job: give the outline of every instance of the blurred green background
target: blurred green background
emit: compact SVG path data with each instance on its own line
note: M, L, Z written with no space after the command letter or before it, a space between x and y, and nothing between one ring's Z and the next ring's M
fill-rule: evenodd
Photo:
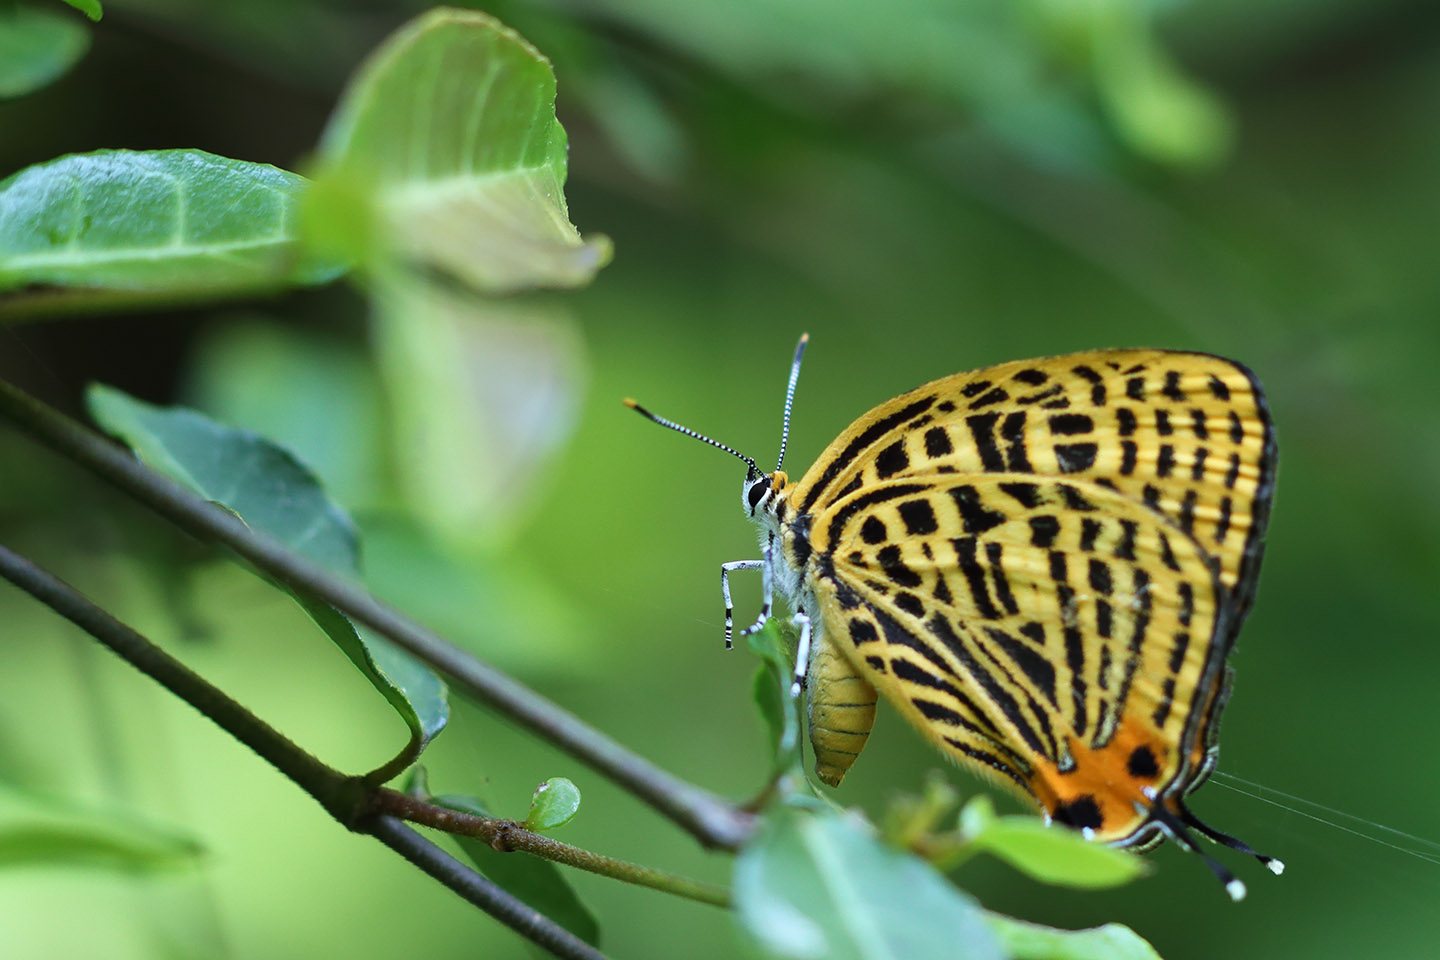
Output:
M1038 0L511 1L487 6L553 58L571 148L570 213L581 230L612 235L617 257L588 290L503 301L427 356L396 349L345 286L222 308L38 323L0 329L0 374L75 412L84 382L102 379L153 401L184 402L292 445L361 521L375 590L679 775L736 798L759 788L765 760L747 653L723 654L717 564L757 553L736 501L741 471L729 458L645 424L618 403L627 395L766 461L774 456L786 365L797 334L812 333L792 434L792 474L867 407L933 377L1002 360L1102 346L1151 345L1212 351L1249 363L1268 387L1281 446L1281 479L1257 605L1233 658L1238 680L1224 726L1221 770L1404 831L1437 838L1434 692L1440 672L1436 594L1440 459L1440 272L1434 265L1440 215L1440 8L1422 0ZM260 761L35 603L0 589L0 781L138 814L196 838L208 850L201 870L153 878L79 869L0 869L0 952L6 957L528 956L520 941L368 840L346 834ZM423 7L400 0L112 0L84 61L51 88L0 105L0 176L70 151L186 146L300 170L347 75L384 34ZM0 539L54 568L330 762L367 770L404 742L401 724L291 601L30 444L0 432ZM1125 921L1170 959L1434 955L1440 875L1433 848L1386 835L1377 843L1212 783L1193 802L1202 817L1288 862L1283 879L1237 862L1252 896L1232 906L1199 863L1167 846L1152 878L1103 894L1045 888L985 862L964 866L956 879L993 908L1065 927ZM561 840L719 881L729 866L587 770L478 708L460 703L426 758L437 791L479 793L499 813L519 815L540 779L570 776L586 800ZM725 957L741 950L722 911L575 874L616 958ZM885 710L873 742L837 796L874 814L944 763ZM758 603L758 584L740 581L741 619ZM982 787L951 769L962 792Z

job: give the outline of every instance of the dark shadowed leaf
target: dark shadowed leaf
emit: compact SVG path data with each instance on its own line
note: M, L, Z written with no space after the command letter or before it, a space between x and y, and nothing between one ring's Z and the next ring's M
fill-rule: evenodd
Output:
M128 443L144 462L204 497L230 509L254 529L270 535L296 553L346 578L358 577L358 542L351 517L328 497L312 472L289 452L254 433L225 426L189 409L155 407L107 386L92 384L87 397L91 415L106 431ZM290 593L405 720L411 731L411 741L397 757L371 775L386 780L411 763L447 722L448 706L444 684L431 670L386 640L359 629L331 606L297 590Z

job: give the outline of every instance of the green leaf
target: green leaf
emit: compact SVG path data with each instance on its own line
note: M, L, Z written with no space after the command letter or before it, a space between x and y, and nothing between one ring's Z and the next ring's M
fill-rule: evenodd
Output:
M529 830L539 832L554 829L567 823L576 816L581 802L580 792L573 782L566 778L558 777L547 780L539 785L534 793L524 825Z
M1221 101L1185 74L1164 49L1149 21L1153 14L1152 5L1134 0L1097 0L1076 9L1091 18L1094 41L1094 68L1097 87L1121 137L1138 154L1163 163L1201 167L1213 167L1230 152L1234 136L1230 116Z
M67 156L25 169L0 182L0 290L43 284L91 291L121 291L147 299L211 299L231 294L325 282L339 273L335 266L303 257L295 232L295 207L308 182L301 177L268 165L225 159L195 149L142 152L109 151Z
M1081 888L1103 888L1121 885L1149 872L1149 865L1137 855L1119 848L1086 840L1079 832L1055 825L1047 826L1037 818L1028 816L995 817L992 803L988 797L976 796L961 813L961 831L972 849L990 852L1019 870L1043 882Z
M103 15L102 7L99 0L61 0L65 3L85 14L89 19L96 22L100 21Z
M606 238L583 240L570 221L563 191L566 174L567 137L554 115L555 79L549 62L516 33L482 13L441 8L420 16L393 34L356 73L327 127L320 151L322 178L339 177L346 185L336 192L353 194L357 181L372 185L374 216L385 225L374 232L393 247L386 253L400 260L436 268L484 292L582 285L609 261L610 245ZM354 228L342 205L332 202L317 210L308 229L323 250L345 246L344 231Z
M582 336L562 305L528 298L494 299L451 288L402 271L389 271L372 285L374 344L391 405L399 478L409 506L433 539L463 553L505 538L526 515L526 508L543 490L551 461L566 447L580 413L586 368ZM532 477L531 483L516 484L516 476Z
M737 859L733 876L736 915L744 930L770 952L780 957L834 960L954 960L1001 960L1003 955L978 904L950 884L926 862L882 843L867 826L850 815L831 812L811 814L783 807L770 816Z
M90 809L71 803L36 797L6 788L0 788L0 869L27 866L58 866L152 872L177 869L196 864L202 850L194 840L155 826L121 812Z
M0 99L19 97L44 87L61 77L82 58L89 48L90 34L84 25L73 17L53 10L16 6L10 8L0 5Z
M464 853L483 874L527 904L592 945L599 945L599 930L596 918L576 894L554 863L521 853L496 851L483 841L473 837L455 836L456 840ZM433 802L460 811L486 817L492 816L480 800L470 796L442 795L432 798Z
M799 701L788 694L793 678L793 656L777 621L772 618L764 627L746 638L747 647L763 660L753 681L753 697L769 732L774 754L775 773L781 773L799 766L801 761Z
M297 554L345 578L359 577L358 543L352 519L328 497L315 476L288 451L253 433L219 424L189 409L155 407L106 386L93 384L86 397L91 415L105 430L130 445L144 462L204 497L227 507L253 528L271 536ZM359 630L330 605L306 593L286 589L405 720L411 731L411 741L401 753L369 776L378 781L389 779L413 761L448 720L448 705L444 683L423 664L381 637Z
M1073 931L1062 930L1022 921L1003 915L987 913L986 918L1004 948L1006 955L1014 960L1161 960L1160 956L1150 944L1128 927L1114 923L1095 928Z

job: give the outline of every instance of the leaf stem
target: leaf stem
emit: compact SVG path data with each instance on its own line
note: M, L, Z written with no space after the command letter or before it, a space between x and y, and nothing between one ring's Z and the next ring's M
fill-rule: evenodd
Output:
M6 382L0 380L0 416L36 440L136 498L201 540L222 542L267 575L318 596L357 621L371 627L444 674L457 687L586 764L647 803L709 847L736 850L750 834L755 818L706 790L675 777L528 688L420 626L358 586L338 578L286 549L273 539L248 528L240 519L154 472L118 446Z
M346 828L369 833L474 904L529 939L567 960L605 960L601 953L392 818L373 815L372 789L361 778L349 777L321 762L172 656L89 600L73 587L0 544L0 575L83 629L116 654L187 703L252 750L313 797Z
M538 857L630 883L647 887L723 908L730 907L730 892L722 887L600 854L558 841L527 829L515 820L479 816L456 810L382 787L371 797L379 812L449 833L480 838L499 852L521 851Z

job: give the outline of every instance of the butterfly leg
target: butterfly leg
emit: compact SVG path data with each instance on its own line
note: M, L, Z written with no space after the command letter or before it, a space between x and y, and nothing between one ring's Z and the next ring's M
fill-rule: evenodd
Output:
M722 594L725 606L725 649L733 649L732 637L733 633L733 610L729 582L729 574L736 571L760 569L764 566L764 560L746 560L725 563L721 565L721 580Z
M741 631L741 636L747 637L759 631L770 618L773 604L773 577L772 548L770 544L766 544L763 552L765 557L760 562L762 574L762 608L759 616L755 622Z
M799 629L794 677L790 692L791 698L798 698L806 677L808 667L812 635L812 620L801 610L791 618L791 624Z

